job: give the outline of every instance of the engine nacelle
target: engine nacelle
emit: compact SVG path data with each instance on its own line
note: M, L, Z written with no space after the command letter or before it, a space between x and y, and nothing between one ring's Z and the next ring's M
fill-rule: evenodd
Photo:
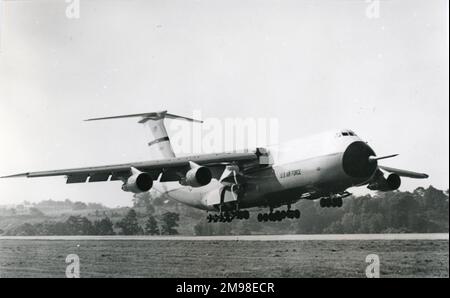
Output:
M151 176L147 173L136 173L128 178L126 182L122 185L122 190L129 192L138 193L146 192L150 190L152 188L153 184L153 180Z
M382 176L381 176L376 180L368 185L369 190L390 191L395 190L399 188L401 184L401 178L396 174L390 174L387 178L387 179Z
M200 166L193 168L186 173L186 176L184 180L183 183L192 187L200 187L209 184L212 178L212 174L209 168L201 166Z

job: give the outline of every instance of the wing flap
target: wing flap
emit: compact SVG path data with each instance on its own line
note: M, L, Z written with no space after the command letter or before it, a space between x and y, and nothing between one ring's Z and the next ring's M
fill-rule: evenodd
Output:
M89 176L87 175L69 175L67 178L66 184L81 183L85 183L87 180Z
M105 172L107 173L95 173L90 175L89 178L89 182L99 182L108 181L111 175L109 172Z

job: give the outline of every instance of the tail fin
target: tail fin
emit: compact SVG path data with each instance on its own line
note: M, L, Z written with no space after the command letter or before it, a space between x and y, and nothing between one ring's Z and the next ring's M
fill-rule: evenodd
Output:
M202 123L202 121L189 118L168 113L165 111L161 111L159 112L155 112L136 114L113 116L109 117L93 118L85 120L86 121L106 120L123 118L140 117L141 119L138 123L144 124L148 126L152 135L152 138L148 144L150 148L152 157L155 158L171 158L175 157L164 123L164 118L177 119L184 120L192 122Z

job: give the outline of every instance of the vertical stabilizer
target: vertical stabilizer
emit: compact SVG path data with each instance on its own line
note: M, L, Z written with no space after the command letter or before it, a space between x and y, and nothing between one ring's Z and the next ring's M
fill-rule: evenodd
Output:
M201 121L189 118L168 113L165 111L159 111L161 112L156 112L136 114L124 115L107 117L87 119L86 121L107 120L112 119L125 118L136 117L140 117L141 119L138 123L148 126L151 134L151 138L148 144L150 148L152 158L172 158L176 156L171 145L169 137L164 123L164 119L168 118L173 119L178 119L187 121L203 123Z

